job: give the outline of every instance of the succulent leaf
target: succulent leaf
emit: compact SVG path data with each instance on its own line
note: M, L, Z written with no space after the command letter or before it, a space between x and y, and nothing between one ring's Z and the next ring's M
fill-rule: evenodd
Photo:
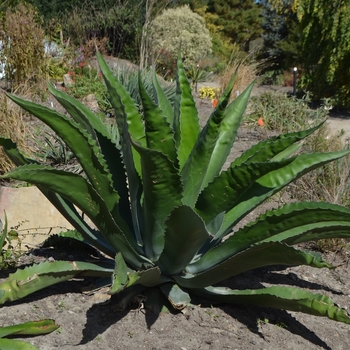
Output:
M317 316L327 317L333 320L350 324L350 316L346 310L338 307L331 299L324 295L311 293L307 291L291 287L277 286L256 290L233 290L222 287L208 287L204 289L200 289L192 290L193 293L208 299L222 302L240 304L247 304L268 307L278 308L293 311L302 312Z
M177 75L176 80L177 84L175 101L174 112L174 123L175 141L178 153L179 166L181 170L190 155L200 133L200 129L197 109L191 92L191 88L188 80L185 74L181 57L179 56L177 63Z
M321 257L301 250L296 249L285 244L277 242L269 243L260 243L240 252L236 252L231 255L227 252L232 248L223 242L222 255L213 260L203 257L201 263L190 265L186 268L186 273L181 276L174 276L175 281L182 287L191 288L203 288L217 283L223 280L249 270L264 266L273 265L284 265L288 266L307 265L319 268L325 267L332 268L332 265L322 260ZM230 257L226 258L227 254Z
M143 236L146 255L153 261L157 261L164 247L164 241L165 223L166 219L172 210L177 206L181 204L181 197L182 185L175 165L162 153L158 151L144 148L134 143L135 149L140 153L141 159L144 196L143 201L144 223L144 231Z
M48 262L49 261L27 267L22 270L18 269L15 273L9 275L8 279L0 284L0 304L10 301L18 300L34 292L60 282L66 281L76 276L110 276L113 270L113 269L96 264L77 261L60 261Z

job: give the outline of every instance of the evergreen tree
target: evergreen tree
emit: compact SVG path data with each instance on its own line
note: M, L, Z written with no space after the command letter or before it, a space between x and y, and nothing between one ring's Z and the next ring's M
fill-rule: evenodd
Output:
M261 14L263 19L261 24L263 32L262 37L264 41L264 47L261 57L266 58L272 63L271 67L273 70L286 69L295 64L297 60L298 46L298 38L299 36L297 22L297 18L295 14L292 10L292 0L282 0L281 7L279 10L272 6L269 0L261 0L262 11Z
M208 12L218 15L214 23L220 27L221 32L227 37L230 38L231 42L240 44L246 51L249 49L249 42L254 39L260 36L261 32L261 6L254 0L208 0Z

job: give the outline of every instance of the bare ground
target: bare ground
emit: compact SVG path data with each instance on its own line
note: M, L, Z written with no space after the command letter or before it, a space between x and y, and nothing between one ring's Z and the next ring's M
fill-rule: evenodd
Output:
M305 349L332 349L337 350L350 348L350 326L323 318L292 312L264 308L206 303L201 300L194 300L194 304L180 313L160 312L156 310L143 309L139 303L131 303L125 311L118 311L117 306L118 301L117 297L110 298L103 289L90 295L82 293L82 287L90 285L93 279L70 281L45 289L17 302L2 306L0 314L0 326L46 318L52 318L61 326L59 330L47 335L27 339L42 350L55 349L71 350L80 349L150 349L154 350L165 349L193 350L198 349ZM243 288L257 288L271 284L296 286L328 295L339 305L345 308L350 307L350 277L348 272L349 256L345 250L340 253L328 253L324 258L338 267L334 270L314 269L305 266L285 268L278 266L251 271L227 282L230 287ZM266 136L265 132L258 128L240 130L237 141L231 155L231 159ZM23 259L23 263L29 259L44 260L52 256L56 259L77 258L74 251L53 252L48 249L42 249ZM201 116L207 116L211 111L210 101L198 101ZM7 277L8 271L0 271L0 279ZM266 206L271 207L277 203L269 202ZM257 214L253 213L250 218Z

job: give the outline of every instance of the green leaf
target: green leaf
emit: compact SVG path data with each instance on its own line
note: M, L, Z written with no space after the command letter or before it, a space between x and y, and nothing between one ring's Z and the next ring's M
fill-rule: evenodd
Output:
M130 271L127 266L123 258L123 256L120 252L116 254L115 261L115 268L113 272L112 279L112 284L109 293L111 294L115 294L119 292L124 289L128 280L128 272Z
M202 288L214 284L243 272L259 267L273 265L285 265L290 266L307 265L320 268L325 267L332 268L332 265L325 262L318 256L302 251L281 243L273 242L258 244L238 253L230 251L235 247L223 241L222 248L219 252L223 255L208 254L204 255L200 260L189 266L185 270L189 273L182 276L174 276L175 281L181 286L188 288Z
M111 276L113 269L104 267L97 264L77 261L61 261L47 262L49 261L27 267L22 270L18 270L14 273L9 275L8 279L4 282L0 283L0 304L3 304L8 301L12 301L20 299L34 292L60 282L66 281L74 277L81 276Z
M210 300L219 301L227 303L255 305L265 307L269 307L283 309L293 311L302 312L313 315L327 317L333 320L350 324L350 317L346 310L339 308L329 297L319 294L314 294L307 291L292 287L277 286L279 287L269 287L264 289L254 290L233 290L222 287L208 287L204 289L190 290L195 294Z
M152 77L153 87L154 91L155 101L158 105L158 106L163 112L163 114L171 127L173 126L174 118L174 110L165 94L160 85L157 78L155 69L153 72Z
M142 245L142 236L141 232L142 220L142 214L140 204L140 198L142 187L140 178L141 174L141 165L139 153L132 147L130 136L135 142L141 144L144 148L146 145L144 125L140 114L139 114L134 101L123 86L113 74L104 60L101 54L97 52L97 57L106 85L109 95L111 104L115 110L120 138L124 164L126 169L129 187L133 226L138 245Z
M185 73L180 53L177 62L177 76L176 81L177 83L174 112L174 121L175 141L178 152L178 157L180 169L182 169L190 154L197 140L200 130L200 128L197 109L191 92L191 88Z
M3 229L2 227L2 223L0 219L0 255L1 257L2 250L4 246L6 237L8 233L8 224L6 212L4 210L4 216L5 224Z
M269 138L258 143L247 150L239 157L232 163L232 166L237 166L241 164L245 164L255 162L263 162L269 160L278 161L284 159L288 155L292 153L296 149L288 150L284 157L282 152L284 152L295 143L304 139L315 131L323 125L323 123L307 130L279 135L274 137Z
M203 257L193 264L189 266L188 271L192 273L198 273L225 260L231 256L256 244L266 242L280 242L290 245L317 239L341 237L350 238L350 209L328 203L293 203L286 205L281 208L269 211L259 217L256 221L249 224L239 230L229 237L223 242L209 250Z
M18 149L16 143L14 143L11 139L0 137L0 146L2 146L6 154L11 160L14 164L18 166L21 165L33 163L37 163L36 162L25 157Z
M79 125L90 134L91 137L98 142L109 170L112 175L113 185L121 198L119 204L121 216L128 222L131 228L132 223L132 219L128 201L129 194L127 190L124 164L123 162L121 153L114 141L111 140L111 136L105 124L92 112L85 105L66 94L49 86L49 91L59 102Z
M178 285L171 282L167 283L166 283L159 285L160 289L170 302L173 307L177 310L181 310L183 309L190 303L191 299L188 293L184 292Z
M139 89L143 107L144 115L145 126L147 147L161 152L165 155L175 164L177 163L177 155L175 147L174 138L174 134L173 130L166 119L163 115L162 111L152 100L148 95L146 91L142 82L140 74L139 75Z
M48 319L44 319L46 320L32 321L28 322L4 327L0 327L0 339L9 335L13 336L16 335L39 335L46 334L50 333L59 328L59 325L55 324L54 320Z
M97 140L96 131L106 136L109 134L106 125L102 123L101 119L99 118L87 107L84 104L63 92L54 88L50 84L48 87L49 91L56 99L66 110L69 114L82 128L88 132L92 139Z
M160 284L166 281L161 278L161 272L158 267L150 268L145 270L139 271L135 271L128 268L125 262L121 253L117 253L115 261L116 261L116 266L113 273L112 280L112 285L109 292L112 295L120 292L125 289L130 287L136 284L140 284L149 287L155 286Z
M73 227L81 233L88 242L106 254L114 257L115 253L114 249L106 242L100 232L91 229L78 213L73 204L66 199L42 186L36 185L39 189L56 208L67 220ZM5 152L9 157L17 166L29 164L34 162L24 157L18 149L15 143L8 139L2 138L0 136L0 145L2 145Z
M294 161L292 158L277 162L251 163L243 164L237 167L233 166L223 172L211 183L203 191L199 196L196 206L196 211L203 219L207 224L213 220L220 213L229 211L238 204L248 191L251 196L252 197L258 193L252 194L250 190L253 185L260 179L274 171L280 171Z
M55 131L58 136L67 144L79 161L91 183L95 189L104 199L109 210L113 211L116 207L119 200L119 195L114 189L111 182L111 177L106 164L94 140L82 129L77 124L73 122L65 116L51 109L19 98L12 95L8 95L14 102L41 120Z
M97 57L99 65L105 81L110 98L110 102L115 110L119 131L122 142L122 148L124 153L132 151L131 145L129 139L129 133L135 142L139 143L143 146L145 146L145 134L143 122L134 101L124 87L118 80L108 66L100 53L97 53ZM136 153L134 153L134 166L140 174L140 167L139 160Z
M159 264L164 273L170 275L181 273L191 261L204 242L209 238L209 235L202 219L194 212L192 208L186 206L182 206L173 210L166 223L165 242L164 249L159 259Z
M181 174L184 187L183 196L184 196L183 203L190 206L194 206L200 192L208 183L203 183L205 177L208 170L208 164L216 145L218 139L220 135L220 130L221 124L225 116L225 110L229 100L234 80L233 77L220 99L217 107L211 115L207 122L206 126L201 131L195 146L186 162Z
M113 246L116 251L123 251L128 262L136 266L140 266L145 261L136 251L139 249L125 224L120 220L116 223L107 208L105 202L89 183L82 177L73 173L63 171L52 168L39 165L24 165L4 175L0 176L0 178L12 178L40 185L66 198L73 203L86 214L103 234L104 238Z
M327 203L301 202L303 203L291 203L277 209L267 212L259 217L258 220L242 229L242 233L239 234L240 237L259 237L259 240L264 242L271 241L280 241L290 245L314 240L334 238L350 238L350 209L335 204Z
M293 181L297 179L308 172L335 160L341 158L350 153L350 151L339 151L341 152L321 153L305 154L297 156L294 160L283 168L278 170L272 171L259 179L249 188L232 209L227 212L222 226L215 238L219 239L231 231L231 228L236 225L239 221L251 211L265 200Z
M164 242L165 222L168 216L173 209L181 204L181 196L182 186L178 172L173 163L163 154L155 150L145 149L134 143L135 149L140 153L142 165L142 174L144 193L143 205L144 221L144 233L143 235L146 255L153 261L157 261L164 247Z
M246 108L253 85L253 83L248 86L248 88L226 107L225 116L220 127L220 134L218 138L214 149L211 155L211 159L207 165L208 171L207 169L206 175L203 181L202 188L212 181L220 172L227 159L237 135L237 131L240 125L244 112Z
M38 348L31 344L23 341L11 339L7 339L3 338L4 339L0 339L0 349L3 350L39 350Z

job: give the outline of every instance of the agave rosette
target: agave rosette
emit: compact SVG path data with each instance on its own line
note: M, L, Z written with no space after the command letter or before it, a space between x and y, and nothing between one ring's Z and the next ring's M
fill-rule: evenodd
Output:
M99 54L98 59L116 117L118 131L117 144L103 122L85 106L64 93L50 87L50 92L67 111L70 118L56 111L10 95L13 101L50 126L74 153L84 172L84 176L38 164L22 155L10 139L1 138L0 143L18 168L0 177L18 179L35 184L79 232L78 239L97 248L112 259L98 263L78 261L71 262L59 261L35 265L16 272L0 285L0 303L18 299L46 286L77 276L111 276L110 294L123 292L130 296L156 288L179 310L189 303L193 294L218 301L259 305L304 312L350 323L350 318L347 312L337 306L327 297L293 287L277 286L259 289L237 290L214 286L219 282L251 269L271 265L332 267L319 256L292 246L305 241L336 237L350 237L350 209L327 203L294 203L267 212L255 221L230 234L235 226L250 212L284 187L307 172L344 156L350 151L294 155L302 140L318 128L277 136L260 142L245 152L230 165L226 171L222 169L233 145L252 89L253 83L230 104L229 99L233 84L233 77L203 129L199 125L197 110L180 57L177 64L177 88L174 108L168 101L154 74L153 83L155 100L150 97L139 78L139 91L144 113L139 114L133 100ZM75 208L80 209L94 223L91 228Z

